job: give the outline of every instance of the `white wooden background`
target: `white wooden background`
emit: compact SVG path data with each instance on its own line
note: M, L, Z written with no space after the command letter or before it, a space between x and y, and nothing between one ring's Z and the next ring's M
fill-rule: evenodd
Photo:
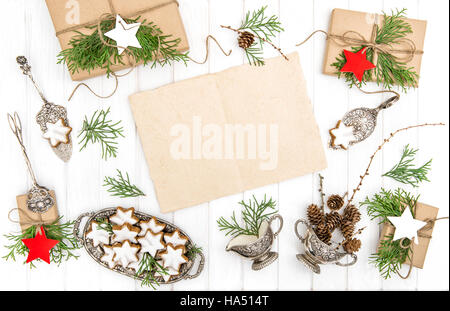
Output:
M246 11L269 5L268 12L279 15L285 30L276 41L287 52L298 50L325 148L328 138L327 131L349 109L360 106L376 107L385 97L378 95L363 95L356 90L349 90L342 80L321 74L325 42L321 34L299 49L294 46L314 29L327 29L331 11L335 7L372 12L407 7L409 17L428 20L420 88L402 96L401 101L379 116L379 127L367 141L346 152L326 150L329 166L324 172L326 193L343 193L355 186L371 154L385 136L397 128L422 122L441 121L448 123L448 0L396 0L180 0L180 9L191 47L191 56L201 60L204 55L204 38L209 34L215 35L224 46L233 48L233 56L225 57L213 46L210 60L204 65L189 64L151 70L142 66L121 80L118 93L112 99L100 100L81 89L69 104L66 99L74 86L65 67L55 63L60 49L44 0L1 0L0 39L1 78L0 83L0 184L2 204L0 211L0 245L7 243L3 234L20 229L17 224L10 223L7 218L8 211L15 206L15 196L26 192L31 185L19 147L7 124L6 112L18 111L24 125L24 138L39 181L43 185L55 189L60 213L68 219L74 219L81 213L116 205L130 206L166 219L185 229L204 250L207 260L205 269L199 278L169 286L162 286L160 290L395 290L448 290L448 233L449 223L444 221L436 225L424 270L414 270L408 281L395 278L385 281L368 262L368 257L375 249L379 232L377 224L368 220L365 211L361 226L368 226L361 237L363 244L357 264L351 267L323 266L321 275L312 274L294 256L302 250L293 230L294 221L305 216L307 205L320 199L317 193L317 176L310 175L212 201L199 206L168 214L160 214L148 170L127 100L128 95L210 72L215 72L246 62L237 46L235 34L220 28L221 24L238 25ZM102 161L96 145L79 152L75 142L73 156L68 165L57 159L41 136L33 118L42 104L30 83L19 70L14 58L22 54L28 56L35 77L50 101L67 106L75 141L85 115L90 115L97 109L111 107L113 119L123 120L126 138L121 140L118 158ZM257 272L250 270L250 263L224 250L228 239L217 229L216 220L221 216L228 216L238 208L237 202L255 195L260 198L265 193L278 201L280 212L285 220L285 226L274 247L280 253L279 260L264 270ZM9 290L143 290L138 282L109 271L95 263L82 248L79 260L72 260L60 266L40 264L38 269L31 270L20 262L0 262L0 289ZM440 208L440 216L448 215L448 127L413 130L396 137L377 158L357 200L384 187L395 187L400 185L379 176L398 160L403 146L407 144L420 148L419 157L422 162L433 157L431 180L419 189L422 201ZM114 175L116 168L129 172L132 180L144 190L146 197L135 199L119 199L111 197L101 186L105 175ZM101 77L89 80L91 86L106 93L112 88L114 81ZM276 52L267 47L266 57L276 56Z

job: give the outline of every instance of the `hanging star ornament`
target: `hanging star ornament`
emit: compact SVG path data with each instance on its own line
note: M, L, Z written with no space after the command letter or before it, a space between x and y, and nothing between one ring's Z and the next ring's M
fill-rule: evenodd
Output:
M417 245L418 239L417 232L423 227L427 224L426 222L417 220L413 218L412 214L409 208L406 208L400 217L392 217L394 216L387 217L390 222L395 226L395 230L394 234L393 241L403 238L413 239L414 237L414 241Z
M366 52L368 48L363 48L357 52L353 52L346 50L344 50L346 61L344 65L340 70L340 72L352 72L358 80L360 82L361 82L365 71L372 69L376 67L374 64L367 60Z
M104 35L116 41L117 48L118 50L118 54L121 55L125 48L130 46L138 48L142 48L136 36L138 30L141 24L142 23L133 23L127 24L118 14L116 17L116 23L115 28L105 33Z
M45 232L43 227L41 226L39 230L37 230L36 237L27 239L22 239L22 241L29 250L28 256L26 262L26 264L36 259L41 259L49 264L50 264L50 250L60 242L57 240L47 239Z

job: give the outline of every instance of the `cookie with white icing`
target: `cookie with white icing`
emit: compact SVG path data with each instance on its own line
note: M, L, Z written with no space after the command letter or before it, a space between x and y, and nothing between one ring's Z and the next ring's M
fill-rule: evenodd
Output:
M128 265L128 268L134 269L136 273L139 269L139 266L144 254L143 252L139 251L137 255L138 256L138 260L137 262L133 262Z
M162 273L159 271L155 273L155 276L158 276L163 278L165 282L171 281L172 277L176 276L180 274L180 272L170 267L169 268L165 268L165 272L167 273ZM164 264L162 260L156 262L162 266Z
M172 268L177 271L179 272L180 270L181 265L188 262L188 258L183 254L187 252L185 247L181 245L176 247L171 244L167 244L167 246L166 250L160 253L160 256L162 260L164 269L165 268Z
M154 217L152 217L152 218L146 221L141 220L138 225L140 226L141 230L139 236L141 236L145 235L147 230L150 229L153 233L157 233L161 232L165 229L166 225L166 224L158 222L156 218Z
M64 143L65 144L69 143L70 138L69 137L70 134L72 130L72 128L68 126L64 120L64 119L60 118L59 120L54 123L48 122L46 124L47 129L45 133L43 135L44 138L48 139L52 147L58 147L60 143Z
M91 239L92 241L93 246L96 247L99 245L105 244L109 244L110 238L110 233L107 231L101 228L99 223L97 221L93 221L90 223L90 227L89 229L86 233L86 237L87 239Z
M175 246L185 246L189 239L186 236L182 235L178 229L177 229L171 233L165 233L164 238L164 240L168 245L169 243Z
M104 255L99 259L103 262L107 264L109 268L113 269L117 264L117 263L114 259L114 257L115 253L113 248L111 247L113 246L105 245L103 247Z
M144 253L149 253L154 258L159 250L164 250L166 246L163 240L164 233L162 232L156 234L154 233L149 229L148 229L145 234L145 235L137 238L138 243L141 245L141 252Z
M112 227L113 234L111 239L112 243L121 242L123 242L127 240L131 242L132 243L137 243L136 237L140 231L140 228L129 225L131 224L126 223L120 226L116 225Z
M116 263L121 265L122 267L126 268L132 263L140 261L137 255L140 249L140 246L136 244L130 243L129 241L125 241L122 243L115 243L112 247L114 251L114 255L113 259Z
M121 207L117 207L116 212L108 218L113 223L117 225L122 225L126 223L131 224L129 225L134 225L139 222L139 218L137 218L134 213L135 211L136 210L132 207L127 209Z

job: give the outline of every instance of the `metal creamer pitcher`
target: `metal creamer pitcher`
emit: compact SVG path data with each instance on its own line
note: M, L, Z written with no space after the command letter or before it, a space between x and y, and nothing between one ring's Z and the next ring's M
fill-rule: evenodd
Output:
M246 235L238 235L229 242L226 248L226 251L232 251L247 259L253 260L252 269L255 270L260 270L266 267L275 261L279 257L277 252L270 251L274 240L283 228L283 218L277 214L272 216L269 220L264 221L261 225L258 237ZM275 219L279 219L280 223L278 230L274 233L271 228L271 224Z
M313 229L307 221L303 219L299 219L295 224L295 232L297 236L301 241L305 249L305 254L297 254L296 258L304 264L315 273L320 274L320 264L335 264L342 267L354 265L357 260L357 256L354 254L350 254L338 251L332 246L328 245L320 240L315 233ZM301 236L298 231L298 224L302 223L307 227L305 237ZM348 263L344 263L338 262L347 255L351 256L352 261Z

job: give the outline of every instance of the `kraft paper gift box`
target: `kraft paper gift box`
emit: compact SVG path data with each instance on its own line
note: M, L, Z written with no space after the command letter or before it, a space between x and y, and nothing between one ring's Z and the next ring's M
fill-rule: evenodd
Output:
M47 6L52 19L57 36L62 50L69 48L69 41L77 32L67 30L72 28L83 33L88 34L94 31L83 27L80 28L76 26L88 23L91 25L96 25L101 16L106 13L112 13L113 10L124 18L135 18L141 16L140 20L144 20L155 23L162 31L163 35L170 35L181 40L177 48L181 52L187 51L189 47L185 31L178 8L178 3L173 0L76 0L46 0ZM106 70L99 68L89 71L80 71L70 75L73 81L78 81L105 74ZM111 66L114 71L125 69L131 67L128 65L119 65ZM79 22L74 17L73 12L79 9Z
M430 225L430 229L425 231L421 229L419 232L424 234L418 234L418 244L413 243L412 248L412 252L414 253L412 265L415 267L422 269L424 265L427 252L432 236L433 231L435 223ZM439 209L435 207L421 203L417 203L414 218L423 221L427 221L436 219L438 214ZM395 231L395 227L389 223L385 223L382 229L380 236L380 242L378 246L379 248L381 242L389 236L393 235ZM409 265L411 264L410 259L407 258L404 263Z
M50 224L56 221L59 217L56 201L56 199L54 191L49 191L50 195L53 199L54 203L53 206L43 213L37 213L30 210L27 205L28 194L19 195L16 198L18 208L19 220L22 232L26 232L24 231L33 225L29 222L41 222L46 224Z
M326 168L326 160L319 132L308 96L298 54L289 54L289 62L280 57L267 60L266 65L260 67L245 65L179 82L130 96L129 100L162 213L169 212L203 203L225 196L311 173Z
M370 42L374 25L378 25L381 27L384 19L383 14L375 14L349 10L339 9L333 9L331 15L328 33L337 36L341 36L350 31L354 31L363 36L366 40ZM407 18L403 18L411 25L412 32L405 37L414 43L416 50L410 61L405 64L407 68L412 68L420 77L420 70L423 52L427 21ZM323 74L336 75L338 71L332 64L336 61L336 57L345 49L350 50L351 46L342 47L337 44L332 39L328 39L326 49L323 67ZM394 50L390 54L400 57L405 57L404 46L393 45L389 50ZM376 64L376 58L373 63ZM354 34L349 36L355 37ZM357 45L354 46L359 46L364 44Z

